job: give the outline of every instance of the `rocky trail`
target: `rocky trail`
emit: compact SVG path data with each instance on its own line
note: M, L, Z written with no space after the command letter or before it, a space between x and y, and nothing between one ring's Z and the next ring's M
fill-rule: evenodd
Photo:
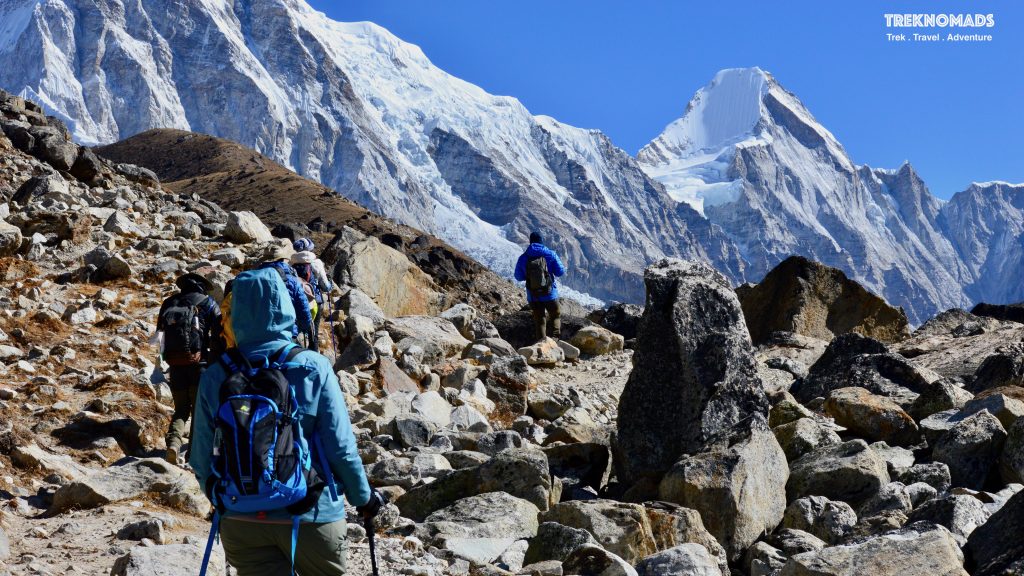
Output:
M378 521L382 575L813 576L1000 576L1024 574L1024 418L1024 323L957 310L946 311L911 333L905 316L837 271L806 260L788 261L757 286L732 287L723 275L703 264L665 259L646 270L647 306L615 305L591 312L567 305L561 340L532 341L530 316L507 286L482 299L460 291L476 281L438 280L433 269L363 229L342 226L317 230L320 254L342 285L332 296L337 355L325 328L320 348L334 361L369 478L391 501ZM151 338L160 304L181 272L194 270L220 287L295 228L265 223L251 210L228 211L205 197L163 188L156 173L105 159L71 142L65 129L30 102L0 92L0 479L0 576L75 574L131 575L197 574L211 509L188 470L160 459L172 402ZM368 538L349 510L349 573L369 574ZM233 573L217 552L214 574Z

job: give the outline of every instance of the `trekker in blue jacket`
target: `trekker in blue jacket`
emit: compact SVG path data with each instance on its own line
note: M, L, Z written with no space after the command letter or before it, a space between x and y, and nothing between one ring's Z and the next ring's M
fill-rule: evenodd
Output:
M337 484L339 496L335 501L328 490L324 490L315 506L302 516L295 553L295 570L300 575L342 576L345 572L347 545L343 494L365 518L375 516L385 501L368 483L339 383L330 363L323 355L304 349L289 362L296 364L283 372L294 390L303 435L310 446L318 444ZM284 282L276 270L263 269L242 273L233 283L233 307L238 312L230 317L238 348L254 367L263 365L264 360L290 343L296 315ZM292 518L282 509L251 515L224 512L219 532L227 559L240 576L278 576L291 573L291 546ZM205 488L213 472L215 415L220 403L219 391L229 373L221 361L211 364L202 375L194 419L194 433L189 461L201 486ZM319 437L319 443L314 443L313 433ZM322 460L313 455L314 465ZM317 467L322 478L326 475Z
M295 324L291 329L294 338L301 334L305 334L310 341L314 338L312 313L306 296L297 274L288 261L295 252L290 242L281 239L277 244L272 245L267 252L265 261L258 266L259 269L272 268L278 271L285 283L296 315ZM235 304L231 303L234 310Z
M557 255L543 244L543 239L538 232L532 232L529 239L530 244L519 258L515 268L515 280L526 282L527 296L534 322L538 341L550 336L556 339L560 338L560 312L558 286L555 278L563 276L567 270Z

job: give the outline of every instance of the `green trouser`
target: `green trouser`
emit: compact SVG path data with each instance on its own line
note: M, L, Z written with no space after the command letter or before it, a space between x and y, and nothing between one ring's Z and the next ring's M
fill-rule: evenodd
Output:
M185 437L191 438L191 421L198 392L198 385L202 370L201 366L172 366L168 373L174 408L171 423L165 440L167 448L179 449Z
M534 302L530 303L531 312L535 326L535 330L538 340L543 340L546 336L550 336L556 339L560 338L561 328L559 300L558 299L544 302Z
M276 524L256 522L226 518L221 523L220 536L228 563L237 570L238 576L280 576L291 574L291 524ZM300 526L295 555L295 571L300 576L341 576L345 575L347 549L346 532L346 523L343 519L332 523L305 523Z

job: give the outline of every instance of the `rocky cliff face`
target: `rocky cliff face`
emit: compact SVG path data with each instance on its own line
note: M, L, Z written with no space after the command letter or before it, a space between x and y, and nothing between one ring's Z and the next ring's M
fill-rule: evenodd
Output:
M34 97L67 122L79 142L109 143L153 127L190 129L246 144L372 210L441 237L507 276L530 230L540 228L573 270L563 284L601 298L642 300L642 268L657 257L674 256L711 261L736 281L744 279L743 264L730 241L689 207L672 201L629 155L612 145L602 133L565 126L549 118L534 117L514 98L493 96L434 67L420 50L370 23L344 24L328 20L300 0L251 0L244 3L152 0L127 4L106 1L64 0L56 2L6 2L0 5L0 18L12 23L3 29L0 52L5 61L26 63L0 70L0 86Z
M854 164L836 138L815 119L802 103L766 72L755 68L724 70L694 96L685 113L637 155L646 172L663 183L671 197L692 204L739 246L750 278L757 280L789 255L801 255L840 269L874 292L905 309L912 322L919 323L938 312L988 298L998 302L1024 299L1019 281L1008 277L1004 271L1019 261L1020 209L1013 206L1021 188L1002 184L976 185L944 204L933 196L909 163L896 170L880 170Z

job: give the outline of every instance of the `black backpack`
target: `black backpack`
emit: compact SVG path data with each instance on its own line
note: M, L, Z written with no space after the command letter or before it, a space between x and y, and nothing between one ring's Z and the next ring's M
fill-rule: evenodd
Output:
M171 366L199 365L202 359L204 343L204 329L202 315L199 306L206 302L208 296L202 293L176 294L164 309L160 318L164 333L163 352L164 360Z
M553 278L548 269L547 261L544 256L539 256L528 261L526 267L526 288L533 297L543 297L551 294L553 283Z

